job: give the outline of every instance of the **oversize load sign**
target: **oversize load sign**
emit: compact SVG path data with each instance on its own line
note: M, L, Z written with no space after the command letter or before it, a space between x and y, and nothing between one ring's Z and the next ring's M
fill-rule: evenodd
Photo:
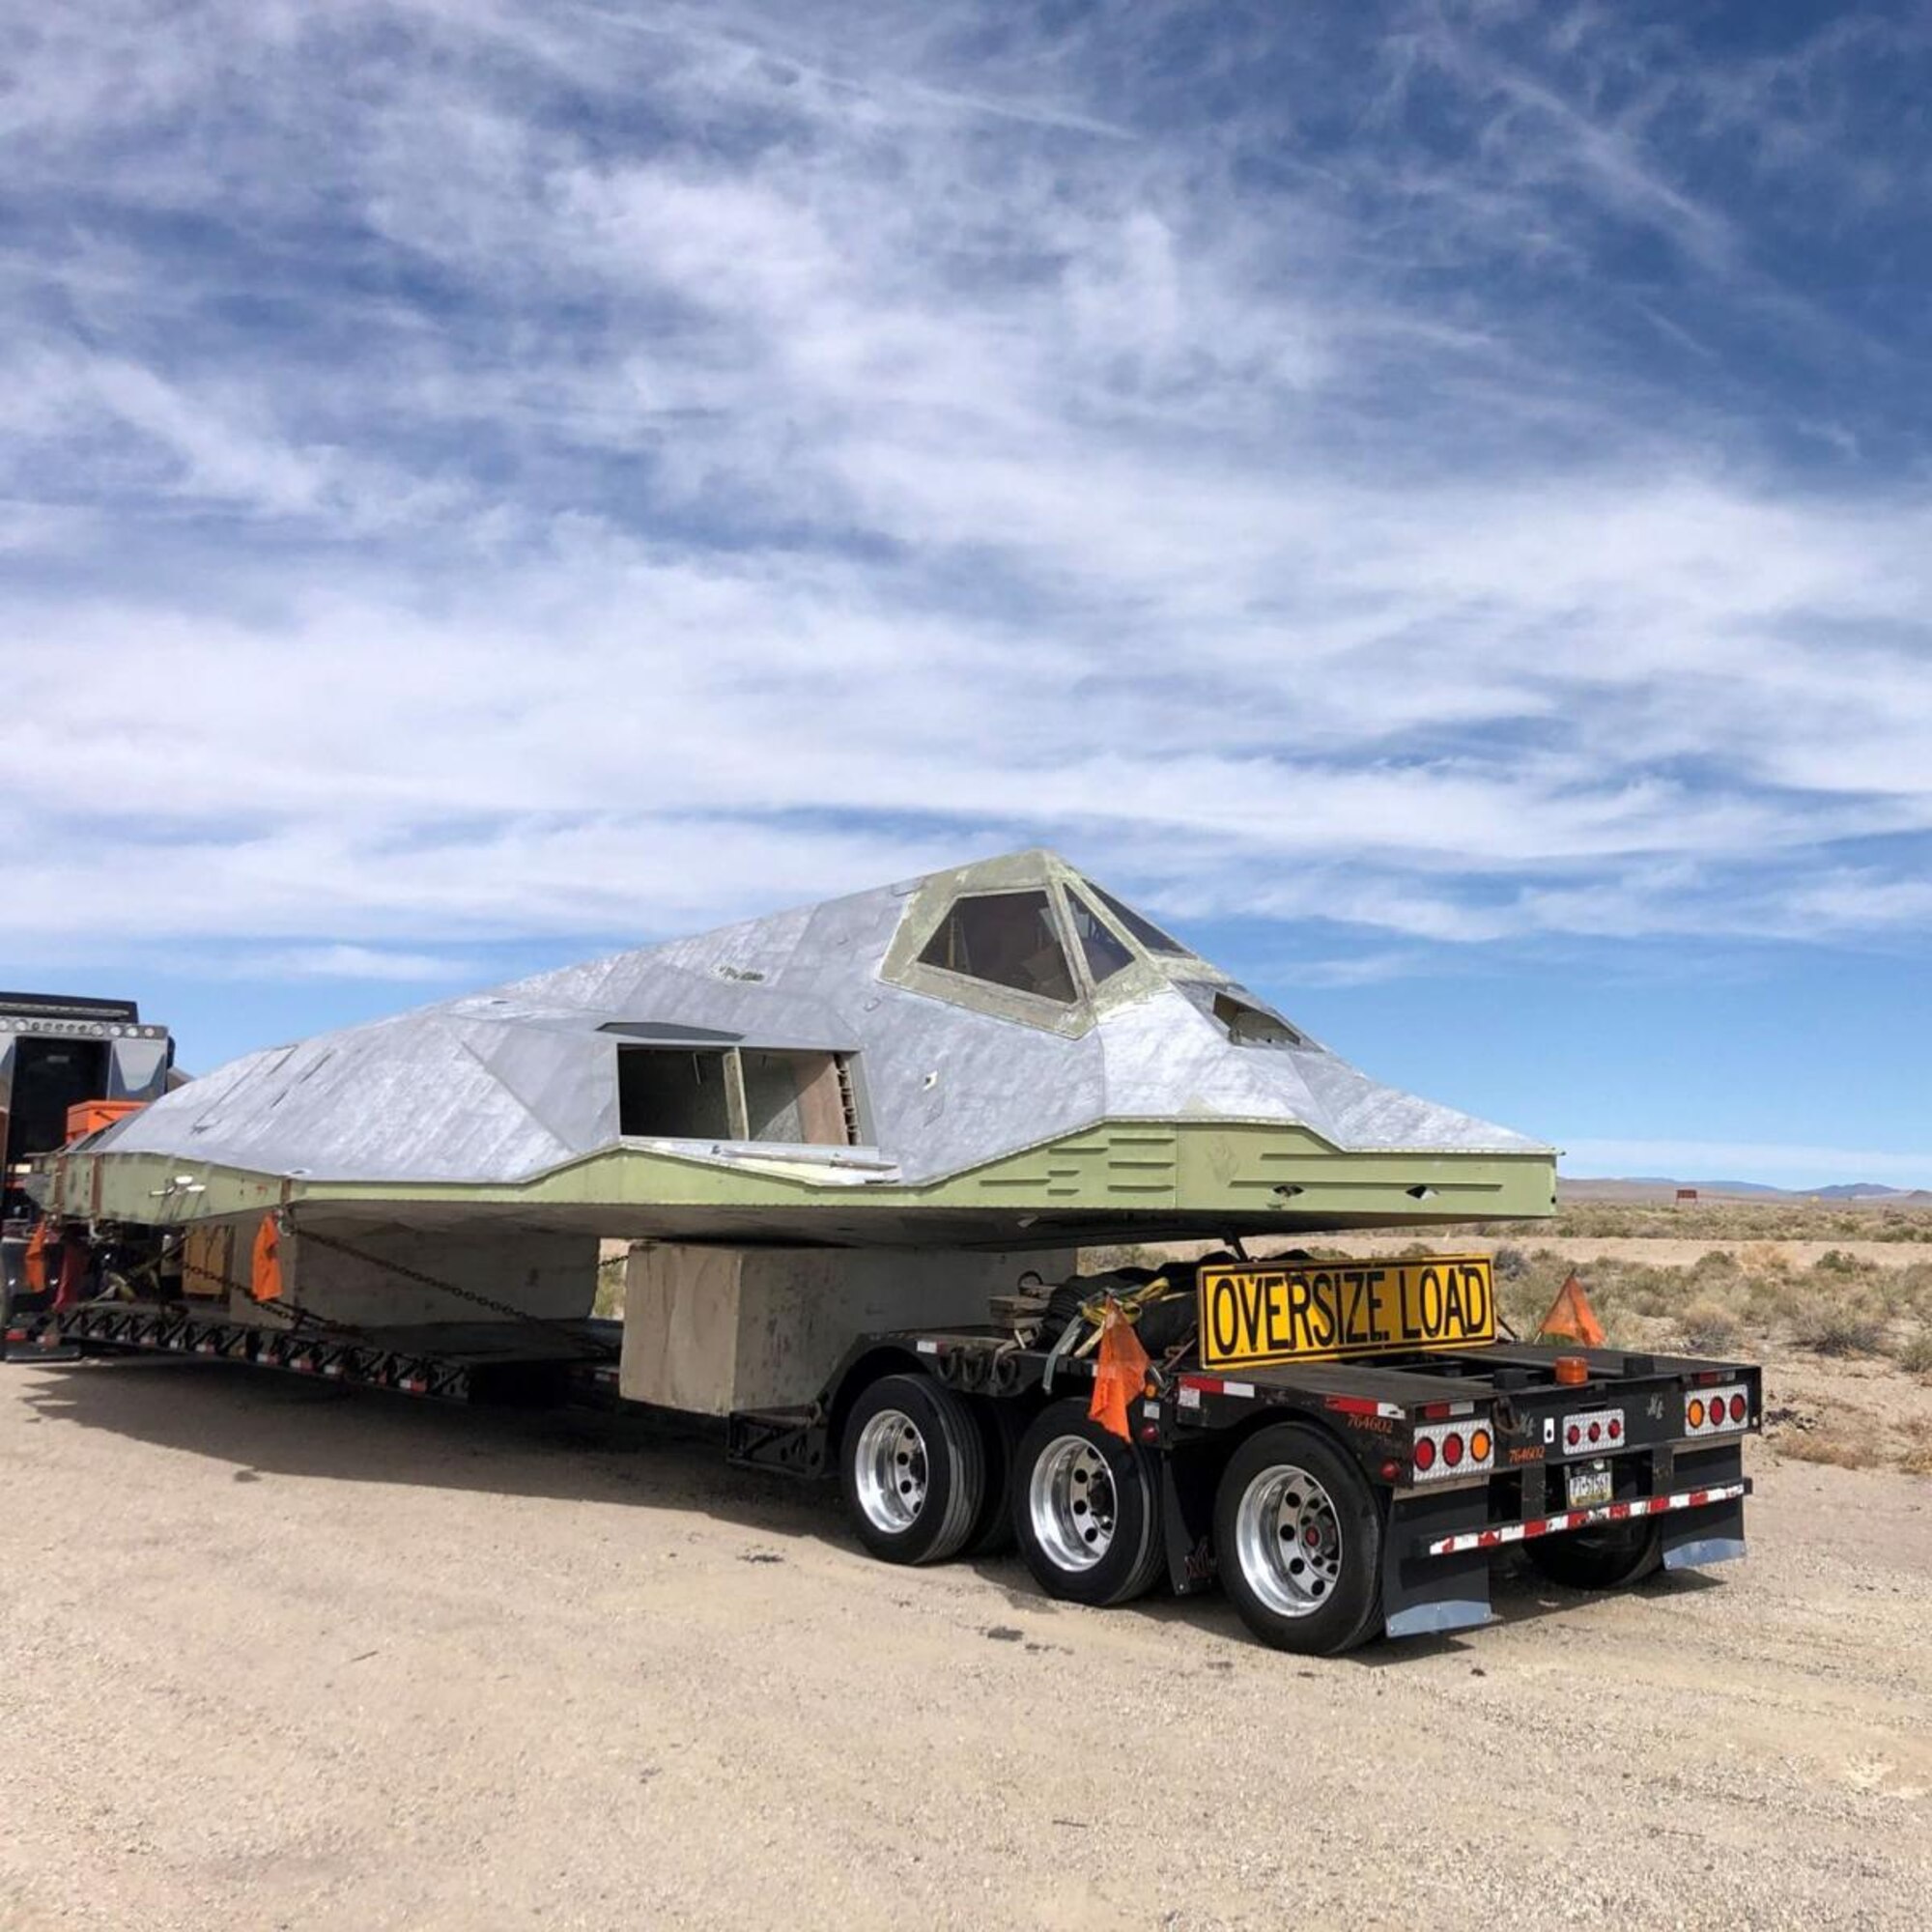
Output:
M1378 1263L1364 1262L1218 1265L1199 1270L1201 1361L1206 1368L1249 1367L1409 1350L1443 1349L1493 1341L1494 1308L1491 1261L1484 1257Z

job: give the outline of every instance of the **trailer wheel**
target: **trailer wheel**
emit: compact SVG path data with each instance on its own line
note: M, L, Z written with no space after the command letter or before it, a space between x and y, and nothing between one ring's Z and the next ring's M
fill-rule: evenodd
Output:
M892 1375L875 1381L860 1395L847 1417L841 1445L840 1487L858 1536L874 1555L898 1564L924 1564L945 1561L961 1550L979 1517L984 1487L984 1454L979 1428L965 1400L942 1384L921 1375Z
M1308 1655L1337 1655L1367 1641L1379 1618L1383 1516L1374 1491L1346 1455L1318 1431L1293 1423L1267 1427L1240 1443L1222 1474L1215 1499L1214 1531L1218 1575L1243 1621L1256 1636L1273 1647Z
M1021 1437L1013 1459L1011 1520L1019 1552L1037 1582L1051 1597L1096 1606L1119 1605L1148 1593L1165 1568L1158 1464L1152 1454L1118 1437L1090 1419L1084 1399L1056 1402L1038 1413Z
M1524 1544L1525 1552L1536 1570L1552 1583L1579 1590L1611 1590L1628 1587L1653 1573L1662 1563L1662 1524L1654 1520L1544 1536Z

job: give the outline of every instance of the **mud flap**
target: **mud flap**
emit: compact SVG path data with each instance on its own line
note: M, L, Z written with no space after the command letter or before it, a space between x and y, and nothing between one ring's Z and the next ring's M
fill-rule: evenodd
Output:
M1662 1518L1662 1559L1664 1570L1698 1569L1746 1556L1743 1497L1718 1504L1673 1513ZM1742 1443L1733 1442L1722 1447L1678 1455L1672 1481L1676 1488L1711 1486L1738 1482L1743 1476Z
M1382 1607L1385 1634L1393 1638L1479 1627L1491 1620L1490 1552L1480 1549L1440 1556L1418 1553L1431 1539L1480 1530L1488 1524L1488 1488L1487 1483L1444 1493L1396 1496L1390 1502L1383 1550Z
M1193 1594L1210 1587L1215 1577L1212 1532L1214 1492L1222 1459L1206 1452L1178 1449L1162 1459L1162 1523L1170 1582L1176 1596Z

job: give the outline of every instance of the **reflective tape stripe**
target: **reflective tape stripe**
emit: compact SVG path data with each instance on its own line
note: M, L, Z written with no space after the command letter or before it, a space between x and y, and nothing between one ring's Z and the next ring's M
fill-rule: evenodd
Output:
M1656 1497L1623 1501L1437 1539L1425 1546L1429 1555L1459 1553L1520 1542L1550 1533L1574 1530L1599 1523L1651 1517L1742 1497L1747 1492L1747 1484L1741 1482Z
M1244 1381L1231 1380L1215 1376L1190 1374L1180 1377L1180 1387L1184 1401L1188 1391L1194 1392L1196 1404L1201 1394L1216 1394L1238 1398L1252 1398L1255 1394L1255 1385Z

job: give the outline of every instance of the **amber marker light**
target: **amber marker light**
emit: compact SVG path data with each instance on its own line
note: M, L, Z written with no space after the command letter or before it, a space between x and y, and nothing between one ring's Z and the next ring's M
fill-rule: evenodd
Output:
M1562 1355L1555 1358L1553 1369L1555 1381L1561 1386L1579 1386L1588 1379L1588 1364L1582 1356Z

